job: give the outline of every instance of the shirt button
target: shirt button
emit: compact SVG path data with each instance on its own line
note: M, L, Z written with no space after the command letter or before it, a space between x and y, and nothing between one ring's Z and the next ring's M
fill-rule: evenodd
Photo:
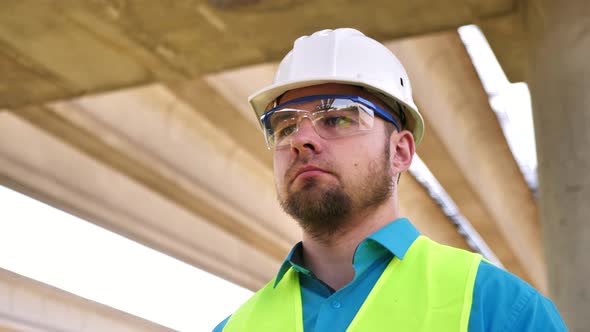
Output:
M337 301L333 301L332 304L331 304L334 309L339 309L341 306L341 302Z

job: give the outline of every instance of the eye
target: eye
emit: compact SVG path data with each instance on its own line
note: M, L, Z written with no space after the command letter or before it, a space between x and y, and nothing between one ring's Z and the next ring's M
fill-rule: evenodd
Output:
M341 128L348 128L352 126L354 122L354 120L349 116L340 114L338 115L329 115L325 117L324 116L323 122L322 122L325 127L340 129Z
M293 134L297 129L297 114L294 112L282 111L278 111L271 116L270 123L270 132L274 137L274 141L279 141Z
M296 129L296 124L292 123L290 123L275 129L275 130L274 134L277 140L281 140L280 139L288 136L294 133Z

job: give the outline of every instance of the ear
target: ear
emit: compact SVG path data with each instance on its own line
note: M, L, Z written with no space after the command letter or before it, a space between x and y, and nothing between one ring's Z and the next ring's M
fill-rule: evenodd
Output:
M390 140L390 155L391 171L395 174L399 174L405 171L410 167L415 151L415 142L412 133L407 130L404 130L400 132L395 132L391 135Z

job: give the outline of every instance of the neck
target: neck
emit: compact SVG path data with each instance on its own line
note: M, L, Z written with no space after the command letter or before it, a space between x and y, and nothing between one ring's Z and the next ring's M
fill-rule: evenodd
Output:
M363 212L352 217L344 223L346 225L340 232L323 237L313 236L303 233L303 257L305 266L312 271L318 278L331 287L336 290L340 289L350 282L354 277L354 269L352 264L354 253L359 244L367 237L390 222L398 218L399 214L396 201L393 197L383 204L369 212Z

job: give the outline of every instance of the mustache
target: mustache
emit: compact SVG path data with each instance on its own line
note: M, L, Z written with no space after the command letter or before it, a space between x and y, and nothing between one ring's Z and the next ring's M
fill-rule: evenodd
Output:
M333 172L333 166L326 162L315 161L310 158L297 158L292 164L285 172L285 179L290 183L292 182L297 174L301 168L307 166L311 166L316 167L326 172L338 177L336 173Z

